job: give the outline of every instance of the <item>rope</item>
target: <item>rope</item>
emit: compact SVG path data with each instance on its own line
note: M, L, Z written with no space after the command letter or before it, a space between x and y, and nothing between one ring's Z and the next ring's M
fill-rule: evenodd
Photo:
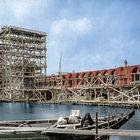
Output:
M140 123L140 120L134 119L132 118L131 120L135 121Z

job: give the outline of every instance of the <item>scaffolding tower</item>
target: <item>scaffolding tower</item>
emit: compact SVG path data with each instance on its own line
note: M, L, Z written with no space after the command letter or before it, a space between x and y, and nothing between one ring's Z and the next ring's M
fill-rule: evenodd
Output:
M16 101L21 100L30 100L28 99L37 100L42 100L41 96L42 97L38 82L42 79L45 79L46 75L46 33L32 30L30 30L13 26L2 26L0 32L0 100Z

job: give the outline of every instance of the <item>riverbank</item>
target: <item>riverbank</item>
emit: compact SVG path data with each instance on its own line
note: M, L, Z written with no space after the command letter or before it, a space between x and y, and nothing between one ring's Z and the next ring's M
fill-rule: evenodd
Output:
M96 99L98 100L94 100L78 99L68 99L64 100L58 100L60 101L54 100L45 101L29 100L28 102L25 100L16 100L12 101L6 100L0 100L0 103L34 103L49 104L65 104L80 105L85 105L100 106L107 106L114 107L129 108L140 108L140 102L136 101L111 101Z
M140 108L140 102L136 102L128 101L130 102L126 101L128 102L116 101L107 101L93 100L67 100L63 101L51 101L45 102L43 103L52 104L71 104L75 105L73 104L78 105L78 104L81 105L86 105L101 106L106 106L115 107L130 108Z

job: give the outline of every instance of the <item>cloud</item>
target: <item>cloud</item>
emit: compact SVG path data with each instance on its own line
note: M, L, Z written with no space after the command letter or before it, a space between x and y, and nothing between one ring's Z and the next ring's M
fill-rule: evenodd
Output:
M7 18L11 18L14 19L15 23L17 21L25 21L26 19L31 17L35 15L33 14L39 14L43 7L45 7L47 4L47 0L46 1L44 0L39 1L41 0L11 0L13 1L9 0L1 0L1 3L0 8L2 9L1 12L1 16L3 16L4 18L5 14Z
M140 12L140 1L136 0L135 2L131 0L126 1L118 0L100 0L102 1L94 0L92 1L58 0L1 0L0 9L0 25L11 25L47 32L47 55L48 73L55 73L58 69L59 60L60 56L60 52L62 52L62 67L64 71L71 72L72 70L79 71L87 71L91 70L109 68L115 65L121 65L124 59L127 58L129 64L134 64L139 63L140 58L139 51L139 47L140 43L139 39L140 33L140 22L139 18Z
M74 36L76 35L74 34L79 35L83 35L90 31L92 29L92 25L89 19L85 18L77 19L73 20L67 19L63 18L65 19L61 19L53 21L51 25L51 31L53 34L54 35L60 35L67 32L68 35L70 35L70 34Z
M22 0L21 1L17 1L12 3L10 7L10 10L14 17L15 18L19 20L24 19L22 18L26 18L26 16L27 16L30 11L31 13L32 8L32 4L33 4L31 0L28 4L27 0L22 1Z
M50 29L48 35L48 45L47 43L48 51L48 63L49 71L51 71L51 73L55 73L58 69L60 54L62 51L63 59L62 61L68 60L67 61L66 63L71 62L71 61L69 57L70 56L75 53L72 51L76 51L76 44L79 39L91 32L92 28L92 24L90 20L84 17L83 18L73 19L67 19L65 18L52 21L52 22L50 25ZM65 63L66 62L61 62L64 63L61 65L65 67L62 68L66 68Z

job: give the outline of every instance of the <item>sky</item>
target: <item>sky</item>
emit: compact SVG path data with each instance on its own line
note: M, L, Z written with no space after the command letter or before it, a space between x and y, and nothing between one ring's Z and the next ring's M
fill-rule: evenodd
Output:
M124 65L124 60L126 59L129 65L139 65L140 63L140 0L0 0L0 26L7 25L11 25L35 30L42 31L47 33L47 41L46 45L47 49L47 75L56 74L59 70L60 54L62 54L61 67L62 72L73 72L92 71L111 68L120 67Z

